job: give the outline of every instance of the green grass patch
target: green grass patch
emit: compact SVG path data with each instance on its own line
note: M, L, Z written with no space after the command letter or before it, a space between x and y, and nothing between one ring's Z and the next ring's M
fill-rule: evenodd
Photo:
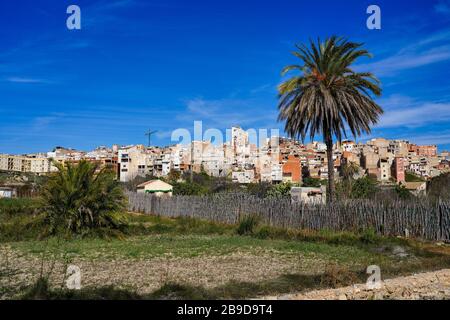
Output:
M291 256L301 255L307 258L325 259L343 263L355 261L363 261L380 262L385 255L375 254L357 247L343 245L339 246L322 243L295 241L260 239L252 237L245 237L234 235L163 235L153 235L129 237L123 240L115 239L106 240L93 238L65 240L58 238L51 238L44 241L23 241L10 243L11 247L30 254L40 254L46 252L56 257L63 257L66 252L76 257L91 259L97 258L110 260L122 258L131 259L147 259L166 256L173 257L191 257L216 255L225 255L238 252L258 255L262 253Z
M5 198L0 198L0 222L7 221L12 217L20 215L20 216L27 215L36 215L39 211L40 205L38 199L24 198L11 198L13 199Z
M205 235L212 234L233 234L234 226L197 219L186 217L168 218L159 216L141 215L129 214L129 225L126 233L129 235L140 235L163 234L201 234Z

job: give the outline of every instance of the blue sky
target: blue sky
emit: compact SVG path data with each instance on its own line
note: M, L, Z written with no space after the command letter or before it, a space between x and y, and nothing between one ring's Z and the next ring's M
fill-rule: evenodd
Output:
M277 121L276 87L281 81L280 72L282 67L296 61L291 54L295 44L314 38L338 34L365 43L375 58L360 61L358 68L374 72L383 82L383 95L378 101L385 110L385 115L373 130L372 137L401 138L424 144L438 144L441 151L450 147L450 0L383 1L379 0L365 1L276 1L112 0L108 1L54 0L28 1L18 0L0 2L0 153L20 153L46 151L58 145L82 149L91 149L98 145L146 143L145 131L149 128L159 131L152 141L160 145L169 145L171 132L178 128L193 129L193 120L202 120L204 129L211 128L225 129L237 123L244 128L283 128ZM366 8L371 4L380 5L382 12L382 30L367 30L366 25ZM80 5L82 15L82 30L66 29L66 8L71 4Z

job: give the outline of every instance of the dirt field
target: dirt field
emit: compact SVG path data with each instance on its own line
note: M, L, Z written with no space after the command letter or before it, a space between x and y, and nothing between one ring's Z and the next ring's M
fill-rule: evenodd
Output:
M5 241L0 244L0 299L19 298L41 278L47 279L51 290L65 289L65 276L68 264L80 267L82 288L95 291L100 288L117 288L131 292L142 298L185 298L200 299L221 298L236 299L269 296L277 297L308 292L315 289L336 288L364 282L367 278L366 267L374 264L380 266L384 278L392 278L420 272L450 268L450 247L443 244L425 243L394 238L378 238L371 235L359 235L344 233L303 233L299 231L262 229L244 237L236 233L236 226L217 225L207 222L182 219L163 219L156 217L134 217L135 233L122 239L106 239L94 238L63 240L59 238L51 238L43 240ZM330 297L337 297L330 292Z

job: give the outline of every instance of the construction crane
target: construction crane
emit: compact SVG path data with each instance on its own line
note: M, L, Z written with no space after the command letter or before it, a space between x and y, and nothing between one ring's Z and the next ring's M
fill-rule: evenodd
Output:
M151 131L149 128L148 132L145 133L146 136L148 136L148 147L152 146L151 145L151 136L157 132L157 130Z

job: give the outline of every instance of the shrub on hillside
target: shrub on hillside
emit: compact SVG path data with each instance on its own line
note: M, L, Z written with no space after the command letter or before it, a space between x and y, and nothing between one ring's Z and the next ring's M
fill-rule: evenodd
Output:
M308 177L306 177L303 181L302 186L305 187L309 187L320 188L322 184L320 179Z
M273 186L268 190L267 195L269 197L286 197L290 196L290 192L292 187L292 184L288 182L289 183L281 183Z
M204 195L208 194L208 189L205 187L197 183L185 182L177 182L173 184L173 194L176 195L194 196L199 195Z
M411 199L413 196L413 194L404 186L397 185L394 190L395 194L401 199Z
M371 198L377 193L379 189L376 181L375 181L368 177L364 177L356 180L354 182L352 186L351 193L351 198L358 199L366 199Z

